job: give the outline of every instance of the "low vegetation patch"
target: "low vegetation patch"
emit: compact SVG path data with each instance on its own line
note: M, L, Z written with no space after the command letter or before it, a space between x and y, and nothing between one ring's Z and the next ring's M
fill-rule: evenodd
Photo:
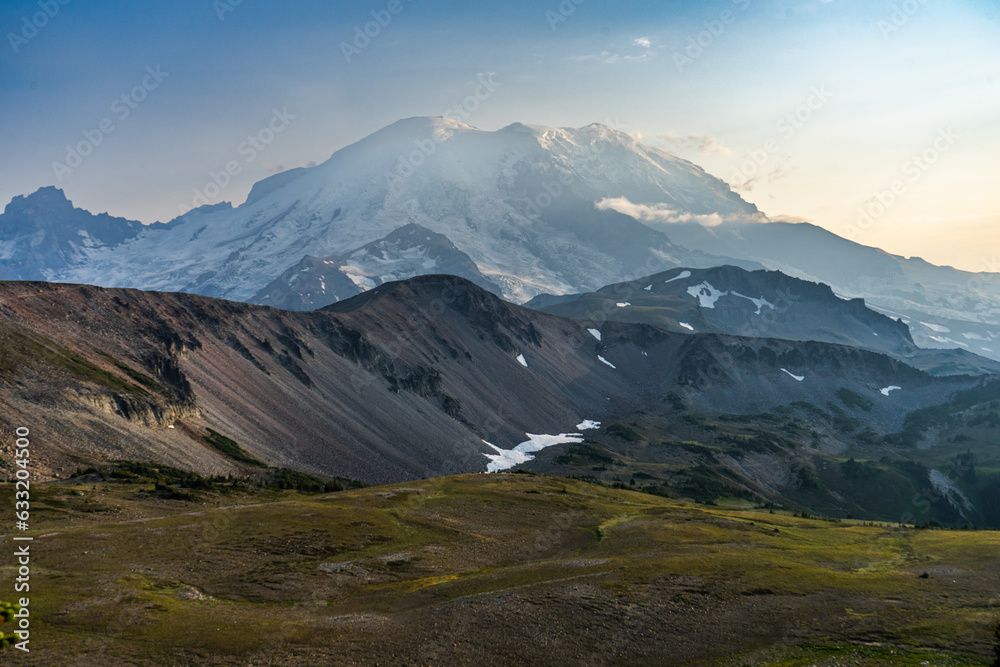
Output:
M18 603L9 603L4 601L0 601L0 651L9 648L19 641L18 637L13 633L15 626L15 614L22 609ZM10 631L4 632L8 627Z
M585 442L580 444L575 444L567 448L566 452L555 458L555 462L562 465L583 465L606 464L613 464L619 461L605 449L593 443Z
M195 473L149 462L119 460L105 465L77 470L70 478L88 482L114 482L139 485L154 485L151 493L166 499L193 501L200 499L194 492L223 493L246 493L258 490L293 490L309 493L325 493L366 487L364 483L354 480L336 477L324 478L285 468L269 468L244 476L216 476L204 477Z
M167 394L166 389L157 381L151 377L140 372L123 363L104 351L96 350L98 354L106 358L117 368L122 371L132 379L147 388L162 394Z
M697 476L721 493L714 508L635 492L643 482L653 489L660 480L637 474L635 488L597 486L570 479L528 474L472 474L421 480L318 497L277 490L251 498L228 498L185 487L206 483L173 467L124 461L83 470L75 479L40 485L32 504L36 544L44 545L45 585L32 591L31 610L48 664L78 664L92 633L99 633L101 659L110 664L331 664L335 663L574 664L583 650L599 662L645 665L669 655L686 664L807 665L988 665L993 658L995 614L985 605L998 573L996 532L917 530L894 525L822 521L751 503L732 503L739 485L718 470L698 469ZM197 510L160 500L146 483L139 494L131 484L158 479L161 485L205 498ZM252 470L255 479L205 478L214 485L310 482L282 470ZM0 502L12 502L14 486L0 483ZM614 633L623 622L630 625L628 636ZM578 636L584 644L556 640Z
M250 455L235 441L214 430L209 428L205 441L220 452L233 459L240 462L259 467L267 467L267 465Z
M636 430L629 426L619 423L612 423L606 427L605 432L609 435L619 438L628 442L640 442L643 438Z
M848 408L857 409L867 412L871 411L874 406L873 402L846 388L837 389L836 395L841 402Z

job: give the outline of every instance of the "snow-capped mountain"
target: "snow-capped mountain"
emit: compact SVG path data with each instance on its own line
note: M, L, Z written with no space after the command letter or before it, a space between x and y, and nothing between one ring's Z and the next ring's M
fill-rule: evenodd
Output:
M435 273L462 277L496 294L500 293L500 287L484 276L468 255L460 251L445 237L416 224L408 224L392 232L385 237L344 255L319 258L308 256L285 272L252 298L251 302L291 310L313 310L335 303L387 282L417 275Z
M0 221L0 270L4 279L36 280L49 278L55 271L65 273L88 262L90 252L96 249L112 249L149 231L141 223L104 214L96 215L74 207L66 198L62 191L52 187L43 187L30 196L16 196L8 205Z
M690 215L754 216L758 212L723 183L693 164L642 144L631 136L597 124L570 130L515 124L491 133L444 118L414 118L400 121L336 153L322 165L283 172L256 184L245 203L236 208L220 205L195 209L166 225L151 227L124 242L83 248L78 262L50 263L42 271L44 279L198 293L246 301L305 256L324 257L346 255L411 223L445 236L512 300L524 301L538 293L596 289L608 283L678 265L711 266L723 260L673 246L666 235L616 211L595 209L595 201L613 196L657 201Z
M771 222L722 182L695 165L645 145L632 136L600 125L562 129L514 124L491 133L444 118L412 118L398 122L340 150L322 165L285 171L257 183L240 207L224 203L197 208L168 223L149 225L75 209L56 188L44 188L29 196L14 198L0 218L0 279L32 279L187 292L302 309L333 302L388 280L429 273L454 272L521 304L539 294L581 293L677 267L701 268L729 264L752 270L766 268L830 285L839 296L865 299L869 306L911 325L913 339L920 347L959 348L1000 360L1000 274L974 274L896 256L839 237L814 225ZM413 225L427 230L437 250L399 245L396 235ZM305 279L314 267L320 279Z

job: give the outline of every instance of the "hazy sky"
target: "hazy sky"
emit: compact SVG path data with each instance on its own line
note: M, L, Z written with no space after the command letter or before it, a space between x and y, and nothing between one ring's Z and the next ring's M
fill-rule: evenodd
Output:
M728 1L691 3L579 0L498 3L413 0L358 2L243 0L181 0L169 3L105 2L98 0L17 0L0 5L0 205L45 185L59 185L77 206L149 222L174 218L229 160L253 158L217 199L242 203L252 183L278 170L323 161L337 150L403 117L445 114L475 91L479 75L491 77L496 89L466 120L490 131L514 122L575 127L598 121L641 136L646 142L690 159L729 182L769 216L808 220L866 244L972 270L1000 270L1000 1ZM66 152L82 143L85 157ZM282 132L258 134L272 123ZM252 134L270 142L245 143Z

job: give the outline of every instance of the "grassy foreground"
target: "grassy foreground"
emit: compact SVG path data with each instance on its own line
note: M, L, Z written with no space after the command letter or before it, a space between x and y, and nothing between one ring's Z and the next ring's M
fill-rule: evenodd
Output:
M519 664L878 665L990 665L1000 602L1000 533L984 531L928 531L797 518L780 513L701 506L554 477L478 474L317 495L288 491L261 491L241 496L204 493L197 502L162 498L131 485L113 483L34 486L32 507L31 654L6 649L0 660L11 665ZM6 548L0 559L0 599L12 599L15 565ZM0 507L13 507L12 487L1 485Z

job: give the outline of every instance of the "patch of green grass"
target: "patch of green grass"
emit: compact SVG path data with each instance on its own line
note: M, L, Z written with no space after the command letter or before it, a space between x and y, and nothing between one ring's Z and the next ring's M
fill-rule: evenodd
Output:
M98 385L131 394L147 394L146 390L98 367L80 355L50 340L40 342L24 337L25 351L30 351L35 360L46 365L62 368L82 379Z
M115 482L131 485L155 485L154 491L169 499L195 501L198 497L174 488L220 493L249 493L259 489L292 490L310 493L326 493L366 487L362 482L346 478L322 478L286 468L268 468L247 477L216 476L206 477L160 464L121 460L104 465L77 470L70 478L95 482Z
M81 355L50 339L35 335L28 336L16 331L8 329L0 332L0 375L17 375L26 368L61 369L84 381L124 394L140 396L151 396L145 387L159 391L163 389L155 380L138 372L102 353L102 355L112 360L115 366L127 374L130 379L139 384L134 384L126 379L99 367Z
M113 363L115 367L122 371L131 378L147 388L162 394L167 394L166 390L161 384L151 377L133 369L102 350L96 350L97 353L106 358Z
M718 463L716 454L717 450L702 443L697 441L689 441L680 442L677 446L691 453L706 457L712 463ZM673 443L660 443L661 446L668 446Z
M422 480L320 496L270 491L244 503L206 493L199 511L139 494L123 482L40 485L32 512L58 504L63 514L40 513L35 538L44 549L44 585L32 593L32 617L44 643L48 664L74 664L83 650L96 651L110 664L197 664L209 657L221 664L329 664L335 661L396 664L413 657L412 646L432 649L443 664L526 663L503 652L517 643L491 640L530 631L539 637L581 636L607 625L609 604L641 630L592 647L595 658L619 664L624 650L663 656L682 643L703 653L681 656L685 664L768 665L900 664L985 665L993 641L991 619L1000 536L987 531L924 531L797 518L784 513L704 506L544 475L478 474ZM559 641L531 644L538 664L572 664L574 654L559 654ZM121 506L121 514L83 515L75 508L85 502ZM486 653L459 653L466 638L489 639ZM741 638L740 613L754 626L774 627L771 635L750 632ZM14 486L0 483L0 505L12 502ZM100 630L100 644L84 645L80 638ZM385 646L397 647L399 659L382 658ZM732 642L723 656L712 637ZM137 476L151 472L138 464L126 469ZM671 625L672 619L687 617L698 622ZM566 623L553 631L543 618ZM938 577L935 568L956 572ZM2 577L12 571L0 562Z
M358 481L345 478L338 478L324 479L304 473L286 468L271 468L265 476L263 485L268 488L294 490L315 493L335 492L350 489L364 488L366 485Z
M259 467L267 467L267 464L253 457L249 454L235 441L214 430L209 428L208 433L204 438L207 443L225 455L237 461Z
M703 465L698 465L683 471L684 480L678 490L684 495L705 503L714 503L717 499L733 497L751 499L757 498L755 494L737 486L732 480L715 468Z

